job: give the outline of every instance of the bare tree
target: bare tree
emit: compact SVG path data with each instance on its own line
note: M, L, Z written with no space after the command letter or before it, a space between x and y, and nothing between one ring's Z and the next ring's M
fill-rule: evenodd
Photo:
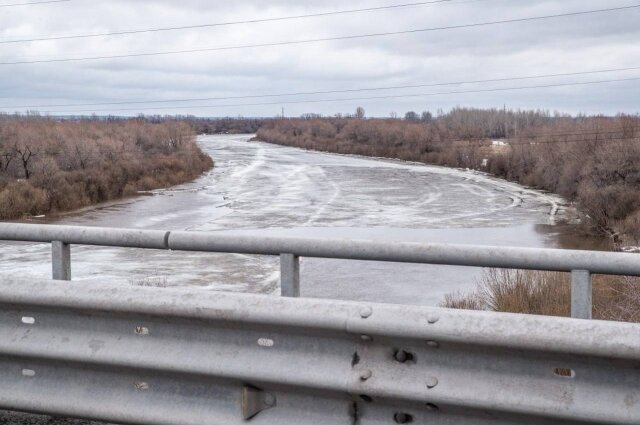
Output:
M27 181L30 177L32 172L30 168L31 168L33 161L36 156L36 154L32 148L25 144L20 144L16 143L13 148L20 163L22 167L24 176Z
M404 118L406 121L413 122L418 122L420 121L420 117L417 113L413 111L410 111L406 113Z
M0 171L5 172L6 172L11 164L13 159L14 159L14 152L10 149L6 149L5 147L1 146L0 147Z

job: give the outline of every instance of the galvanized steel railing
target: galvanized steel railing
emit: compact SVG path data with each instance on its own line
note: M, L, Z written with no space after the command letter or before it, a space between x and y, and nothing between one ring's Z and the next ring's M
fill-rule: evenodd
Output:
M282 296L297 297L300 293L300 278L299 257L312 257L431 264L519 269L527 269L570 272L572 276L571 313L574 318L590 319L592 315L592 274L602 274L640 276L640 256L636 254L572 250L463 245L399 242L381 242L362 240L345 240L318 238L258 237L219 234L213 232L168 231L6 223L1 223L0 228L0 240L43 242L52 242L52 272L54 280L71 280L70 244L190 251L238 253L280 256Z
M364 425L411 424L463 425L558 424L616 424L637 425L640 421L640 326L636 324L412 306L225 293L187 288L143 288L107 282L78 283L39 279L3 278L0 293L0 408L121 423L159 425L245 424Z
M242 237L209 233L156 231L0 223L0 240L52 242L53 280L3 277L0 289L0 409L145 425L255 424L278 425L286 423L327 425L340 424L372 425L417 423L486 425L529 424L640 424L640 325L636 324L410 306L297 298L300 286L299 256L383 261L566 271L573 273L572 313L590 319L591 273L640 275L640 256L620 253L321 239ZM282 297L223 293L192 289L130 287L102 281L87 284L59 281L71 279L70 244L272 255L280 256Z

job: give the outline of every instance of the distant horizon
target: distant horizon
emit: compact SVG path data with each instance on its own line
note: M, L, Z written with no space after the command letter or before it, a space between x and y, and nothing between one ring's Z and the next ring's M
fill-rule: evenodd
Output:
M40 113L36 111L10 113L6 112L0 112L0 116L15 116L26 117L30 116L47 118L62 119L87 119L94 118L106 119L111 118L122 119L145 118L175 118L213 120L235 119L246 120L292 119L306 119L305 115L317 115L313 118L353 118L354 111L323 114L312 112L307 112L294 116L283 115L265 116L231 115L218 115L172 114L147 114L142 112L130 115L108 114L66 114L60 115ZM527 112L549 112L552 118L557 116L559 118L564 117L577 118L581 116L614 118L619 115L640 116L640 112L631 113L623 112L617 112L612 114L596 113L572 113L556 110L552 110L539 108L523 109L511 109L507 107L506 111L510 113ZM397 116L372 116L367 114L365 108L365 115L364 119L404 119L406 113L415 112L419 114L425 110L410 110L397 113ZM502 108L492 107L482 108L459 106L443 111L445 115L458 108L466 109L485 110L494 110L499 111L504 109ZM427 111L432 113L434 119L443 116L434 111Z

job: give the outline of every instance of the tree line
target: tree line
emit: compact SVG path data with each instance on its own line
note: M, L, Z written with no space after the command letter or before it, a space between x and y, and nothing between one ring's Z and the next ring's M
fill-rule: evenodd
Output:
M190 123L175 120L154 122L144 119L95 119L61 120L36 116L4 116L0 117L0 219L14 219L29 215L37 215L69 210L158 188L190 181L214 165L212 159L201 151L195 142L195 134Z
M429 114L408 113L404 119L382 118L367 119L363 116L314 117L274 120L265 123L257 132L257 139L273 143L331 152L393 158L439 165L480 170L532 187L557 193L575 202L594 231L611 234L621 231L640 240L640 117L631 115L605 116L574 116L546 111L518 111L503 109L488 109L456 108L446 113L439 113L435 118Z

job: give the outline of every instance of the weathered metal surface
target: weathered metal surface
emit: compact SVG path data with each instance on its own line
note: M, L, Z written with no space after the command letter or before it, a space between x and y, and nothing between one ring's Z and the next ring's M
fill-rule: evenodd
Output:
M281 295L291 297L300 297L300 272L299 257L294 254L281 254L280 257L281 283Z
M276 406L276 397L272 394L257 388L249 386L242 387L242 402L241 400L242 415L244 419L251 419L259 413L269 408Z
M638 424L640 420L640 326L633 324L419 307L209 292L202 290L166 289L121 286L108 283L85 285L81 283L4 278L0 295L0 408L139 424L240 424L249 422L259 424L382 424L407 423L460 424L555 424Z
M640 275L640 258L635 254L570 250L508 247L418 243L354 240L313 239L309 238L258 237L189 232L171 232L169 238L169 248L179 250L249 253L254 254L277 255L283 252L294 253L302 257L342 258L347 259L452 265L562 271L570 271L575 269L588 270L594 273L632 275Z
M0 240L43 242L61 241L70 244L109 246L116 246L138 248L167 249L168 231L153 230L124 229L81 226L25 224L19 223L0 223Z
M60 241L53 241L51 245L52 247L52 278L56 280L71 280L71 258L70 245Z
M587 270L573 270L571 273L571 315L573 318L586 319L592 319L592 280L591 273Z
M224 235L212 232L140 230L92 227L0 223L0 240L48 242L56 240L71 244L114 246L211 252L222 252L273 255L288 253L303 257L314 257L415 263L560 271L587 270L595 274L604 274L640 276L640 256L628 253L552 249L418 243L315 238L263 237Z

